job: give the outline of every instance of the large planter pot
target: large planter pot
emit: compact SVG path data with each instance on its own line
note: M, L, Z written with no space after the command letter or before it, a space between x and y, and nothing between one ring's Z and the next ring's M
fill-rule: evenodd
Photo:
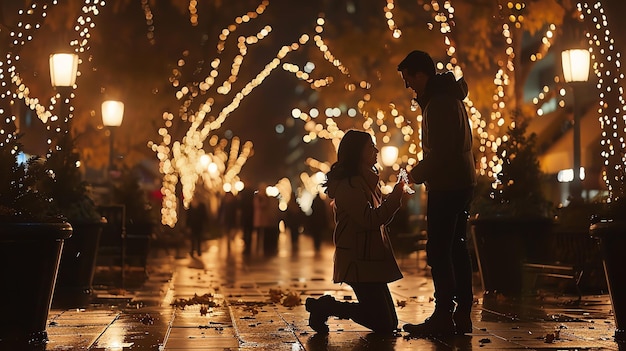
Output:
M599 239L606 278L610 295L616 324L615 337L616 341L626 342L626 281L623 270L626 265L626 256L623 251L626 246L626 220L615 220L613 221L605 221L590 225L590 232L591 236Z
M58 275L52 303L52 307L66 308L85 307L90 303L93 292L92 284L93 280L100 238L103 227L106 223L106 219L99 222L72 222L73 233L71 237L65 241L60 263Z
M33 350L45 349L47 338L46 325L62 250L65 239L69 238L72 233L72 226L67 223L3 223L0 227L0 274L3 284L0 294L0 310L2 314L0 321L0 350L20 350L24 349Z
M486 297L501 294L509 296L520 296L525 289L523 285L523 263L541 254L538 250L542 249L541 239L549 232L553 224L553 220L546 218L503 218L476 218L470 220L471 232L483 289Z

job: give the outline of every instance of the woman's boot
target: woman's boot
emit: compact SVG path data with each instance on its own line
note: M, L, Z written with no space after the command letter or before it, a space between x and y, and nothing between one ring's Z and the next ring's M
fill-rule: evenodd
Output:
M317 299L310 297L306 299L305 306L306 310L310 313L309 320L309 326L318 333L328 333L329 329L326 323L327 319L332 313L333 307L336 301L332 296L328 295L324 295Z

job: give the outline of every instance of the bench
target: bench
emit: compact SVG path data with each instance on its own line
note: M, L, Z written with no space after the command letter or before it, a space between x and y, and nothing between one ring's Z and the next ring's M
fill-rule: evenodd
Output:
M579 302L582 298L582 292L579 285L584 271L581 267L577 267L573 265L568 265L556 263L551 264L539 263L527 263L523 263L524 272L530 281L525 284L525 286L535 288L538 284L539 277L561 279L569 280L575 288Z
M550 279L569 281L569 285L574 288L580 300L584 289L588 288L583 281L584 277L591 279L603 273L601 257L597 243L587 232L565 231L552 230L544 237L542 242L535 245L533 252L522 264L526 288L535 288L539 285L543 288L549 287ZM587 285L597 284L587 282Z
M119 281L123 288L125 280L125 272L124 268L126 264L125 260L126 256L125 252L126 246L125 235L125 205L108 205L106 206L98 206L98 210L101 215L107 219L107 223L102 230L98 251L96 263L96 275L95 282L101 284L105 283L110 284L115 284L108 278L101 281L102 274L97 274L105 270L111 271L116 267L120 267L120 272Z

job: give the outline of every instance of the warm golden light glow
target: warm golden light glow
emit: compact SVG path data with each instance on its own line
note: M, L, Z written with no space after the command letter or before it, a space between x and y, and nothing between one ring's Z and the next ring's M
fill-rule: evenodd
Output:
M398 147L394 146L387 145L382 147L381 146L380 155L383 166L390 167L396 163L398 157L399 151Z
M102 109L102 120L104 126L113 127L119 127L122 123L124 111L124 104L119 101L109 100L103 102L101 107Z
M584 49L570 49L568 50L564 50L561 55L563 72L565 82L585 82L588 80L590 63L590 54L588 50Z
M407 154L393 162L414 165L421 156L421 115L417 108L405 115L391 103L387 106L371 106L375 99L370 89L379 82L356 78L357 69L350 70L332 49L332 41L325 38L324 27L328 21L323 14L313 21L309 33L303 33L292 43L278 48L262 69L240 89L236 89L248 53L274 33L271 25L262 24L249 33L236 37L239 27L260 19L270 1L262 1L254 10L236 18L216 35L218 40L215 58L207 58L208 72L198 79L182 76L190 57L184 54L175 62L170 79L180 106L173 112L164 112L158 134L159 140L148 143L158 159L163 182L162 223L173 226L177 221L177 188L181 187L185 204L190 200L199 181L210 191L229 191L244 187L237 175L252 152L252 142L241 142L236 136L228 140L218 138L214 133L222 126L229 115L239 107L243 100L277 68L281 68L317 92L336 83L348 92L360 94L360 99L344 106L340 103L291 110L293 120L303 125L303 143L324 139L336 146L344 133L337 121L348 118L354 119L354 124L377 136L382 144L402 140L408 145ZM624 140L626 117L621 56L615 49L601 1L579 3L578 8L591 31L587 33L589 61L596 76L600 102L597 109L602 130L602 155L606 172L604 179L611 191L616 190L626 167L626 145ZM495 151L506 138L506 129L511 123L511 112L517 109L512 91L518 69L515 65L517 43L516 30L527 24L525 1L505 1L498 10L505 23L496 24L505 45L503 59L493 79L492 108L483 116L469 96L465 101L477 139L481 174L492 176L502 168ZM48 125L60 119L55 113L60 102L70 101L71 97L63 100L58 96L42 97L31 96L31 89L15 67L20 57L9 52L0 61L0 82L3 87L0 98L12 100L20 99ZM442 39L448 58L436 63L439 68L452 70L458 78L462 75L457 48L452 32L455 28L455 9L451 1L421 1L423 9L433 16L426 26ZM75 36L69 43L71 50L85 60L95 19L106 2L97 0L84 3L74 26ZM30 42L33 32L40 28L40 17L45 18L48 7L33 4L18 13L24 20L15 29L7 33L8 41L17 52ZM400 25L399 6L394 0L386 0L382 16L394 40L403 38ZM561 78L555 77L556 88L545 87L533 100L538 115L544 114L543 103L555 96L559 99L557 106L564 107L565 92L560 88ZM553 45L558 28L552 23L544 31L540 46L528 55L535 62L544 59ZM318 61L295 64L286 61L286 56L306 45L314 46L320 56ZM150 1L141 0L149 43L155 43L154 24ZM0 124L0 147L15 136L14 128ZM196 0L188 3L189 22L197 26L199 13ZM332 64L337 73L320 75L314 64L319 62ZM3 124L12 125L16 119L13 111L0 111L4 117ZM180 120L188 124L183 136L178 136L173 130ZM323 172L328 171L329 163L307 161ZM228 47L236 52L232 61L220 55ZM70 80L56 85L76 85L75 81ZM62 75L50 72L58 79ZM217 101L227 101L222 107ZM210 160L204 166L200 160ZM309 179L309 186L316 182ZM78 67L78 59L72 65Z
M594 23L593 30L586 34L590 47L591 59L594 63L593 70L598 80L597 87L599 91L600 100L598 106L599 119L602 130L601 135L601 144L602 148L601 155L604 159L604 172L603 177L609 191L609 202L617 200L625 196L624 191L626 172L626 141L624 137L626 130L626 102L624 98L624 75L621 63L621 54L615 50L614 41L609 34L608 21L600 0L593 3L578 3L578 9L583 19ZM606 79L610 76L614 79Z
M70 53L59 53L55 54L51 54L49 59L51 84L55 87L71 87L75 84L79 60L78 55Z
M41 98L31 96L31 89L23 80L16 65L20 58L15 52L19 52L24 47L33 39L33 34L41 28L42 19L46 17L49 7L59 5L55 0L51 5L42 5L36 2L32 3L27 9L20 9L17 14L20 19L15 29L8 32L8 41L13 46L13 51L4 51L4 57L0 58L0 84L3 88L0 94L0 99L9 99L11 104L17 99L23 100L25 105L36 113L37 117L46 125L46 129L60 131L59 122L64 123L70 120L73 114L63 116L62 121L54 112L58 103L66 103L70 112L74 109L71 105L72 94L64 100L57 98L58 94L48 98L49 103L45 103ZM100 7L104 6L104 1L95 0L88 4L84 4L81 8L81 13L77 16L74 28L76 37L68 43L73 52L80 54L88 50L89 46L90 30L95 27L94 17L99 14ZM51 82L55 87L67 86L71 87L75 85L75 77L81 73L76 70L79 59L72 56L71 68L72 72L68 74L59 72L51 71ZM3 137L0 141L0 148L17 135L5 130L14 130L15 126L8 128L0 125L0 133ZM7 124L13 124L16 118L13 114L3 121ZM52 58L50 60L54 65L60 57ZM4 115L12 112L8 111L0 111ZM50 122L55 122L56 127L52 127ZM48 139L48 144L52 143Z

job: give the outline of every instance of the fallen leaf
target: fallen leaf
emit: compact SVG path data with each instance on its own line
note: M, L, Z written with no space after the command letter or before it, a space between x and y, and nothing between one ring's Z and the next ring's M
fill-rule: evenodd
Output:
M301 305L301 302L300 295L296 293L291 292L286 295L282 302L282 305L286 307L292 307Z

